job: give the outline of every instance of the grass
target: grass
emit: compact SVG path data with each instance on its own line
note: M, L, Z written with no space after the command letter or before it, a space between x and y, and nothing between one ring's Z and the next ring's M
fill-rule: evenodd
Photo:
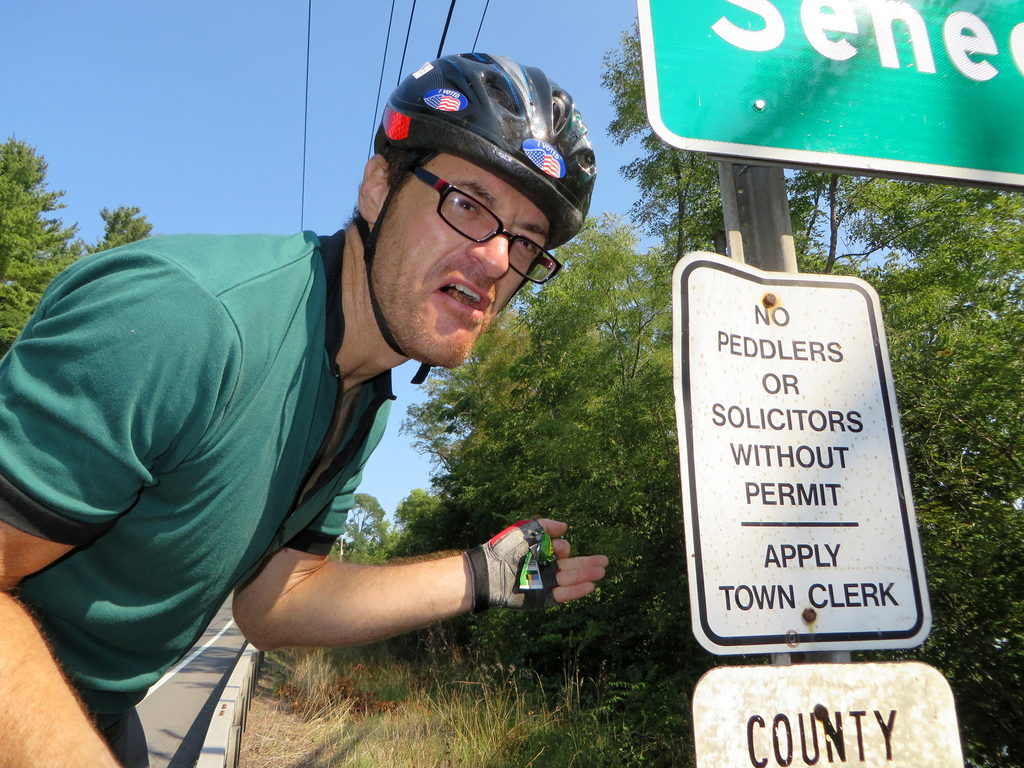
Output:
M582 682L570 676L556 698L546 692L538 679L526 671L495 665L488 666L431 655L423 660L409 661L381 646L364 649L318 650L289 649L269 655L262 682L264 702L256 704L243 738L243 768L372 768L522 768L533 766L576 768L619 765L607 733L612 732L595 712L580 707Z

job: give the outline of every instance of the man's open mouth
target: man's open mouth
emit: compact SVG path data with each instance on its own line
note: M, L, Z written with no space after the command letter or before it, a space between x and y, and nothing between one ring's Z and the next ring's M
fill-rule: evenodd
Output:
M471 289L464 285L457 283L450 283L440 290L458 301L474 308L481 309L483 304L481 296Z

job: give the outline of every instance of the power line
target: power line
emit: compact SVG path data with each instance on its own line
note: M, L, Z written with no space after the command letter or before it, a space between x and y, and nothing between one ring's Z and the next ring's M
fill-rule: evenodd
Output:
M489 0L486 0L483 12L481 16L480 22L473 45L472 51L476 51L479 37L489 5Z
M456 4L456 0L451 0L451 2L442 34L437 53L436 58L441 58L443 48L453 13Z
M308 106L310 59L311 10L312 0L308 0L307 7L307 30L306 53L305 86L303 139L302 156L302 165L300 203L300 230L304 229L304 209L306 182L306 168L308 125Z
M398 79L396 81L396 87L399 84L404 73L404 64L405 58L408 48L410 34L416 7L416 0L413 0L410 13L409 21L405 41L403 48L403 53L399 69Z
M396 0L392 0L385 45L383 51L374 114L370 135L370 145L368 153L368 157L373 155L373 142L377 127L377 121L383 80L389 45Z
M392 1L387 33L381 65L376 100L376 104L371 132L369 155L373 155L373 139L376 133L380 99L385 68L394 16L395 0ZM405 61L408 49L412 25L414 20L416 5L416 0L412 0L409 18L396 85L400 84L405 68ZM449 8L439 44L436 59L441 57L457 0L451 0ZM473 48L475 50L477 41L489 6L489 0L487 0L481 18Z

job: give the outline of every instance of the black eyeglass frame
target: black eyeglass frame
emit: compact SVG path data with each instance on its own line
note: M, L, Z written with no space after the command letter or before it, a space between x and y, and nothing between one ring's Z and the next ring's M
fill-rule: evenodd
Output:
M521 241L535 248L538 252L531 263L531 267L541 259L547 259L554 265L546 276L541 279L532 278L513 264L510 252L509 267L525 279L536 284L543 284L553 278L562 269L562 264L552 254L530 238L508 231L501 220L490 208L468 193L417 165L411 172L417 178L435 189L440 194L436 210L439 217L455 231L473 242L484 243L498 236L508 237L510 251L516 240ZM461 195L471 201L490 216L496 224L494 231L481 238L474 237L461 230L445 216L443 209L446 200L453 192Z

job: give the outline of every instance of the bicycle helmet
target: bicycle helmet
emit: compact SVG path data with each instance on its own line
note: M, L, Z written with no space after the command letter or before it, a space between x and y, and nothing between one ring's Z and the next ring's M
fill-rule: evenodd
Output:
M391 95L374 142L378 154L388 145L425 154L442 152L461 157L495 174L519 190L549 218L548 248L558 247L579 232L588 211L596 173L595 158L586 127L570 95L536 68L521 66L507 58L477 53L450 55L426 64L404 79Z

